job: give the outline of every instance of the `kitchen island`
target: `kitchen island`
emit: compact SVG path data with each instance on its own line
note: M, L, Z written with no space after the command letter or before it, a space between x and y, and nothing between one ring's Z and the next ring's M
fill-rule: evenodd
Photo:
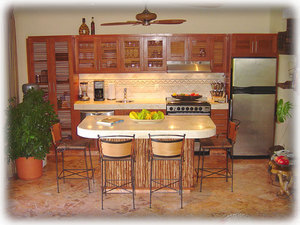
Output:
M88 116L77 126L77 132L79 136L86 138L96 139L99 135L103 136L110 135L131 135L135 134L136 138L135 148L136 156L135 172L136 186L137 189L149 189L149 172L150 168L148 158L149 151L148 142L148 134L186 134L186 140L184 148L183 177L183 187L188 190L194 186L194 139L210 137L216 135L216 127L215 125L209 116L165 116L165 119L159 122L153 121L146 123L133 121L127 116L111 116L125 121L109 126L98 125L96 122L108 116ZM155 165L155 173L163 173L165 176L170 177L177 176L177 162L167 162L160 162ZM119 167L114 167L114 163L112 163L107 176L118 176L122 173L124 177L128 174L123 174L128 165L125 163ZM112 173L113 168L119 170L115 173Z

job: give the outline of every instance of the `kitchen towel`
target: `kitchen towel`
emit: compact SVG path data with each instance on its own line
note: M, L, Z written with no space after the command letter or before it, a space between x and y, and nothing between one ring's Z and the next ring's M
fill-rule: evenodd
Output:
M112 100L116 99L115 88L115 84L113 83L108 83L108 98L106 99L111 100Z

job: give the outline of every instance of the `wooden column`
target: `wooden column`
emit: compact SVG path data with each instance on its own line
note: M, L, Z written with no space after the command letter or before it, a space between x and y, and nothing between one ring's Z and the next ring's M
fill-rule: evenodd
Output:
M136 139L135 152L136 150L135 175L135 185L137 189L149 189L150 171L149 150L148 143L148 139ZM186 139L184 149L183 175L183 188L187 189L192 188L194 184L193 180L194 168L194 139ZM179 165L177 161L155 161L153 165L154 170L153 177L165 179L178 177ZM106 175L107 179L130 179L130 162L108 162L107 165L107 171ZM154 188L158 185L153 185Z

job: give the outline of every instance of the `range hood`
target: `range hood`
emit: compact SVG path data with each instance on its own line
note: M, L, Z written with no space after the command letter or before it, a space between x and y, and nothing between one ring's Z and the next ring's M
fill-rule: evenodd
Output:
M170 73L200 73L211 72L210 63L210 61L167 61L167 72Z

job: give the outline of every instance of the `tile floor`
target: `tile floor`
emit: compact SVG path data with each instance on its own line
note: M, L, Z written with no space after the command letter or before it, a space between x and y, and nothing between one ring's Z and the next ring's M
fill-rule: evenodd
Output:
M154 194L153 198L152 209L149 208L149 193L145 191L140 191L136 193L136 209L132 210L132 202L131 195L107 195L104 204L104 210L101 210L100 183L100 170L98 164L98 157L93 157L94 165L96 165L95 182L92 186L93 193L89 193L86 180L69 180L64 183L61 182L61 193L57 193L55 175L55 162L54 158L48 158L47 164L44 168L42 177L33 181L23 181L12 177L7 183L7 197L5 206L6 208L5 216L10 220L15 220L27 218L40 218L44 220L55 219L62 219L89 218L90 220L100 218L106 220L125 218L138 218L142 217L150 220L166 218L167 219L175 218L193 220L217 219L222 221L233 220L254 219L276 221L290 220L295 218L294 210L295 207L294 196L287 198L278 197L277 193L279 189L278 184L272 176L268 172L268 160L264 159L239 159L235 160L234 192L230 192L230 182L226 183L224 179L205 179L203 185L203 191L199 193L199 184L196 185L194 190L184 192L183 199L183 209L180 209L180 199L178 194L170 194L162 193ZM75 158L69 158L69 163L75 164Z

